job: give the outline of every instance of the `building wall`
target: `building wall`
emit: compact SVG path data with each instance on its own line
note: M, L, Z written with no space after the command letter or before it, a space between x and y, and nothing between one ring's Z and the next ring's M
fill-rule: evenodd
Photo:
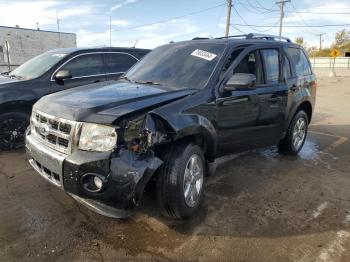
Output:
M0 26L0 72L8 71L6 48L5 47L5 41L8 41L10 46L10 58L11 70L22 64L28 60L48 50L59 48L70 47L76 47L76 35L69 33L61 33L46 31L19 28L5 27Z

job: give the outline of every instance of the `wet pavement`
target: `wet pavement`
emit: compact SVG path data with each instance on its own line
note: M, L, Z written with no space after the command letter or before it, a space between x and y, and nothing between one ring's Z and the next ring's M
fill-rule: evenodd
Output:
M52 186L35 174L26 162L24 152L0 153L0 261L7 261L175 261L350 261L350 255L350 96L350 78L323 78L319 80L317 106L306 144L298 157L288 157L280 155L274 146L220 159L220 165L215 175L208 178L204 207L197 218L191 221L174 221L162 217L157 204L153 188L149 187L141 205L134 216L125 220L110 219L94 213L77 203L62 191Z

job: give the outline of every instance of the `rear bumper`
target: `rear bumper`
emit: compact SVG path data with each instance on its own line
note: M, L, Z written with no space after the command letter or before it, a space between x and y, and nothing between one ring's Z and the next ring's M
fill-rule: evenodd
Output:
M127 150L121 150L117 152L89 152L77 150L69 156L58 152L43 145L28 133L26 137L26 150L28 161L37 173L54 185L62 189L80 203L92 210L98 213L109 217L120 218L130 216L132 210L138 203L141 197L145 187L150 178L162 163L162 161L155 157L150 155L142 155L136 154ZM103 182L103 187L100 191L92 190L87 185L93 181L90 177L98 176Z

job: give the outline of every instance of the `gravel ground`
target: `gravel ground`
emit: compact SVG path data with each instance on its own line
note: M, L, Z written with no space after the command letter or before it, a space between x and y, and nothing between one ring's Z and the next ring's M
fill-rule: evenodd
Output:
M275 147L256 150L220 159L221 164L215 175L208 179L205 205L198 218L191 221L173 221L162 217L150 187L137 213L131 218L124 220L109 219L94 213L77 203L62 191L52 186L34 173L27 163L23 151L0 154L0 256L2 261L160 261L350 261L350 255L350 115L350 78L343 77L333 78L324 77L319 79L317 103L316 111L305 146L299 157L288 157L278 154Z

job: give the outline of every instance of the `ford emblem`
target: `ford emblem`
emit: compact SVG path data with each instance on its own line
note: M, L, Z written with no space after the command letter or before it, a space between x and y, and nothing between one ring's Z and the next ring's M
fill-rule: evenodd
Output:
M48 125L46 124L41 124L38 129L39 133L44 136L46 136L50 133L50 129Z

